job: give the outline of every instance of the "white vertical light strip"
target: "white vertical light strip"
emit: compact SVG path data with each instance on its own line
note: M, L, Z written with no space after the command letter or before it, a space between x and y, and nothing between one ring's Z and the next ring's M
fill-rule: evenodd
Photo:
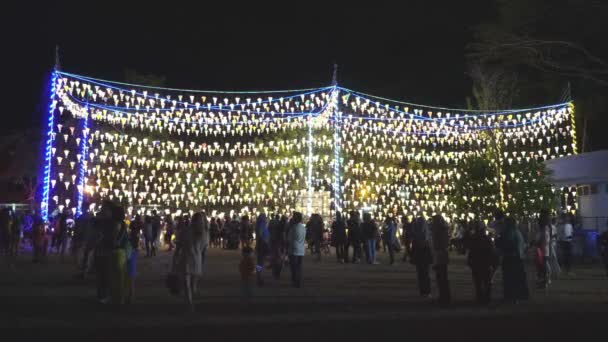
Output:
M312 112L308 116L308 149L307 164L308 168L307 177L307 212L308 218L312 213L312 201L313 189L312 178L313 148L312 125L313 121Z
M341 211L341 178L340 174L341 170L341 161L340 157L341 147L341 113L338 109L338 92L339 92L336 88L332 94L331 112L334 117L334 163L333 167L334 171L334 183L333 187L334 191L334 202L335 212Z

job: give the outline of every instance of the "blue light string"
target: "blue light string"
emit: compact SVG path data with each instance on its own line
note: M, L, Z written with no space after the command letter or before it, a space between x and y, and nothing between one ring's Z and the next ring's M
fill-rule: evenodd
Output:
M528 108L512 109L491 111L483 110L465 109L441 107L431 106L412 103L394 100L365 93L341 87L339 88L350 94L369 101L375 104L375 100L367 98L368 97L374 98L391 102L416 107L434 109L438 109L443 111L481 113L480 114L472 115L472 117L491 115L498 115L512 113L524 112L544 109L567 105L572 102L565 102L557 104L534 107Z
M49 102L47 138L45 152L45 160L43 176L43 189L41 205L41 217L43 221L48 221L49 201L50 173L51 175L51 160L53 140L54 113L56 105L55 103L57 71L55 69L52 73L50 85L50 95Z
M436 135L434 136L442 135L446 136L451 135L467 134L471 134L477 131L480 131L492 129L511 129L534 124L544 119L551 115L546 113L546 115L530 121L523 123L511 125L499 125L498 127L494 126L480 126L473 128L472 126L469 131L459 131L447 132L447 133L438 131L433 133L419 132L406 132L395 130L386 129L371 127L362 126L351 124L349 125L356 128L370 130L379 131L396 134L403 135L428 135L426 136ZM336 119L330 118L331 121L336 122Z
M346 115L348 115L350 120L356 120L360 119L368 121L402 121L400 122L409 121L432 121L438 124L441 124L452 127L456 127L471 126L466 124L461 125L457 123L452 124L447 120L451 121L452 120L457 121L460 119L452 118L448 119L440 118L435 119L423 120L408 118L399 119L393 118L380 118L365 116L357 116L350 113ZM542 116L543 118L554 115L545 110L546 114ZM480 127L487 127L491 128L495 126L477 126Z
M162 118L148 118L145 114L141 113L131 113L110 109L105 108L104 106L91 103L87 105L100 109L106 109L110 111L115 114L119 114L121 116L127 116L131 115L136 116L144 116L150 120L177 123L177 124L182 123L189 125L195 124L201 126L207 125L212 126L222 125L226 126L241 125L255 125L259 124L285 120L296 119L312 114L313 115L320 113L318 112L309 112L296 115L291 115L287 117L272 118L264 119L259 120L255 122L251 121L244 121L225 123L218 122L208 123L201 123L198 121L192 121L188 122L185 120L176 119L166 120ZM84 104L86 103L77 99L72 99L80 104Z
M124 113L130 113L124 110L132 110L139 113L137 115L144 115L150 112L156 112L156 109L152 109L144 108L137 109L133 107L115 106L107 105L96 103L91 103L87 101L83 101L67 92L65 94L71 99L81 104L88 104L97 108L101 108L110 111L120 111ZM224 112L240 112L244 114L274 115L299 115L303 113L309 113L307 112L278 112L254 111L247 109L219 109L218 107L217 111ZM181 109L179 108L172 109L168 108L163 109L159 109L160 112L171 111L175 111Z
M81 159L79 167L79 182L77 203L76 212L76 217L82 216L82 208L84 196L84 190L85 168L85 163L87 156L88 144L88 140L86 132L88 128L88 109L87 111L87 115L84 117L82 130L83 134L81 148Z
M76 76L71 76L77 79L108 88L114 89L120 91L127 93L132 93L131 89L126 89L113 86L107 84L101 83ZM310 91L293 95L282 97L283 100L288 100L294 98L313 94L321 92L328 89L333 87L323 87L325 88L320 88ZM172 102L174 101L178 104L184 105L184 108L188 108L190 106L196 108L195 104L191 104L188 102L176 100L168 100L165 98L161 98L163 100ZM263 104L276 102L280 102L281 98L277 98L272 100L264 100L259 102L255 101L251 101L251 104ZM144 94L136 91L133 93L144 98ZM208 109L220 109L218 105L208 107ZM153 95L148 94L146 97L155 99L157 98ZM161 100L160 96L157 101ZM229 105L224 105L221 107L228 106ZM236 106L241 104L235 105Z
M233 91L211 90L204 90L184 89L163 87L135 84L123 82L113 81L98 78L94 78L89 76L78 75L70 73L64 72L60 72L62 74L76 78L87 80L92 80L135 87L153 89L184 92L205 93L228 94L244 94L277 93L281 93L296 92L313 90L322 88L306 88L302 89L282 90L270 90L254 91L256 90L248 91Z

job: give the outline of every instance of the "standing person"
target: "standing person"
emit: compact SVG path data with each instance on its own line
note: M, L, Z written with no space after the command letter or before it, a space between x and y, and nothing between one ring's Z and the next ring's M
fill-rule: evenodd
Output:
M516 226L516 221L510 217L504 219L504 227L496 244L502 255L502 270L504 297L505 301L515 303L520 300L525 300L529 298L529 291L527 286L526 275L523 260L525 254L524 249L525 248L523 236Z
M110 288L110 302L115 305L120 305L125 304L128 292L127 290L128 286L127 267L128 256L131 254L131 247L125 221L125 213L123 207L115 204L112 209L111 226L111 234L112 244L110 256L110 267L108 274Z
M323 233L324 227L322 219L320 215L316 214L312 214L308 221L306 225L307 230L309 233L312 246L312 254L316 256L316 261L321 261L321 243L323 239Z
M20 241L21 229L19 222L15 214L11 209L7 209L3 224L5 227L7 241L6 244L6 252L8 264L10 268L14 268L16 265L16 258L18 253L19 245Z
M550 279L557 279L557 277L561 272L561 270L557 256L557 226L555 217L552 217L551 222L550 248L549 268L550 270Z
M201 273L199 277L194 280L196 280L194 289L194 294L198 294L198 282L202 277L205 271L205 266L207 254L209 249L210 241L210 228L208 219L205 212L201 212L201 216L200 221L195 222L198 225L194 227L195 232L197 235L199 231L202 232L201 251Z
M64 260L65 251L68 241L68 223L67 225L68 216L66 210L59 215L58 229L56 232L57 237L56 241L57 245L57 251L60 256L60 259L63 264Z
M299 212L294 212L293 217L293 226L290 227L288 234L288 251L291 271L292 285L297 288L301 288L302 274L302 265L305 248L306 228L302 222L302 214Z
M151 240L152 241L151 246L151 254L152 256L156 256L158 247L159 236L161 228L161 219L159 215L157 213L155 209L152 213Z
M219 223L219 217L216 221L216 217L212 217L210 220L209 228L210 236L210 246L213 247L218 247L219 245L219 226L218 221Z
M606 272L607 277L608 275L608 220L606 223L606 228L603 233L599 236L598 241Z
M105 304L110 301L110 291L109 274L111 255L114 243L113 236L113 216L112 218L113 204L109 201L105 201L102 205L100 213L97 216L94 223L95 229L98 233L95 245L94 257L97 286L97 298L100 303Z
M550 244L551 228L549 212L546 210L541 210L540 215L539 213L538 229L536 237L536 249L535 249L537 273L537 289L545 289L548 285L550 280L549 276Z
M367 253L367 260L368 264L377 264L375 257L376 253L376 241L379 235L378 228L374 221L372 220L371 213L364 213L363 217L362 230L364 237L366 241Z
M285 227L287 219L288 218L284 217L284 221L276 214L271 222L269 229L270 229L270 237L271 257L273 277L278 280L279 279L283 264L283 253L285 241Z
M332 242L335 246L336 250L336 256L339 263L343 263L347 261L348 256L346 250L346 226L343 220L340 212L336 212L336 218L332 225Z
M250 247L246 247L242 249L242 257L241 261L239 265L239 269L241 276L241 288L243 297L247 300L251 299L253 295L253 291L252 276L254 272L255 268L255 263L252 256L253 251Z
M250 232L252 229L251 224L249 220L249 216L247 215L243 215L241 219L240 228L240 232L241 248L242 248L250 246L250 237L251 233Z
M573 229L572 220L572 216L568 214L562 214L562 223L558 229L559 249L561 256L560 264L568 275L571 275L571 263L572 245Z
M34 251L33 256L33 263L41 262L45 259L46 251L47 246L45 244L46 236L46 232L45 225L41 218L37 214L34 218L32 233L32 242Z
M429 273L430 271L430 266L433 261L426 220L422 217L416 218L412 232L412 248L410 262L416 266L418 287L421 296L429 298L431 297L431 286Z
M358 218L358 212L354 211L351 211L347 223L348 232L347 239L347 243L345 251L345 262L348 262L349 246L352 246L353 250L353 254L352 263L358 263L361 257L360 228L360 222Z
M129 228L129 242L131 246L131 252L128 257L127 264L128 288L127 303L131 303L133 301L135 294L135 279L137 275L137 260L140 237L141 232L143 227L143 221L141 215L136 215L133 221L131 221Z
M80 266L80 278L84 279L87 273L95 269L90 267L90 260L92 260L91 256L94 254L96 247L101 235L100 227L96 220L97 218L93 217L90 213L86 213L87 217L85 222L83 222L84 226L83 237L83 249L82 258Z
M221 248L226 250L227 246L227 242L229 234L227 229L231 226L230 218L227 214L224 222L221 226L220 231L220 236Z
M491 280L494 272L498 264L498 260L493 243L488 234L483 223L479 221L472 222L473 232L464 239L465 247L468 251L467 260L467 265L471 268L475 291L476 300L478 304L485 305L491 303Z
M394 218L387 216L385 220L384 239L384 244L387 248L389 253L390 265L393 265L394 263L395 244L397 243L396 232L396 226Z
M190 310L193 312L195 308L193 302L193 293L197 287L198 283L198 279L202 274L203 237L204 231L203 214L198 212L193 215L191 224L184 227L180 230L173 258L174 271L178 274L183 281L185 300Z
M165 221L165 225L164 244L168 246L168 250L170 253L173 249L173 242L172 240L174 232L174 222L171 216L172 215L166 215Z
M439 291L439 296L438 301L441 306L449 305L451 301L451 297L447 270L449 259L448 251L449 247L449 227L441 215L435 215L432 219L432 224L431 228L434 259L435 263L433 267L436 273L436 279Z
M153 230L152 217L145 215L144 222L144 236L146 252L146 257L151 257L153 254Z
M260 287L264 285L263 277L263 273L265 261L269 253L270 249L270 234L267 222L266 215L262 212L258 217L256 223L256 247L255 245L257 259L256 270L256 275L257 283Z
M412 235L413 227L414 225L410 217L404 214L402 217L402 240L404 247L404 253L403 257L402 262L406 262L409 256L411 259Z
M8 263L9 255L9 247L10 243L9 242L11 234L10 231L11 230L10 223L11 225L10 219L9 208L2 208L0 211L0 255L5 256Z
M79 266L79 257L86 244L86 240L91 221L91 216L89 212L85 210L76 220L74 228L74 234L72 238L72 244L71 248L74 261Z

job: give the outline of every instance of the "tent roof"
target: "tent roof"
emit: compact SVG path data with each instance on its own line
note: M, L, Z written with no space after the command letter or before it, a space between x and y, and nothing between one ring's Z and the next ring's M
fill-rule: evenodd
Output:
M601 183L608 182L608 150L601 150L599 151L577 154L545 161L546 166L553 171L551 182L557 185L565 185L586 184Z

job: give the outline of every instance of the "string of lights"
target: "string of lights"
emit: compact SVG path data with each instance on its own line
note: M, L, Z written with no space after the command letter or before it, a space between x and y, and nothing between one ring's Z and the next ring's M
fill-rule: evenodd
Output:
M169 213L204 209L213 214L221 213L302 210L312 214L312 194L318 191L332 193L334 210L349 210L370 207L378 214L442 214L453 218L453 205L448 201L453 181L459 177L456 167L464 158L487 147L486 131L501 131L505 165L504 182L517 182L518 173L508 168L532 160L544 160L576 152L573 116L574 106L569 103L526 109L495 112L464 111L428 106L421 106L375 97L385 103L374 101L371 96L334 85L322 88L285 91L283 97L270 97L268 92L247 92L252 99L241 99L239 93L224 93L223 99L188 90L152 88L87 78L67 73L54 73L51 84L47 146L44 158L44 176L41 206L45 219L67 209L78 216L85 210L93 210L105 199L121 202L131 214L151 205ZM574 195L570 188L563 194L569 203ZM160 94L150 94L140 89L157 89ZM115 87L116 83L136 89Z

